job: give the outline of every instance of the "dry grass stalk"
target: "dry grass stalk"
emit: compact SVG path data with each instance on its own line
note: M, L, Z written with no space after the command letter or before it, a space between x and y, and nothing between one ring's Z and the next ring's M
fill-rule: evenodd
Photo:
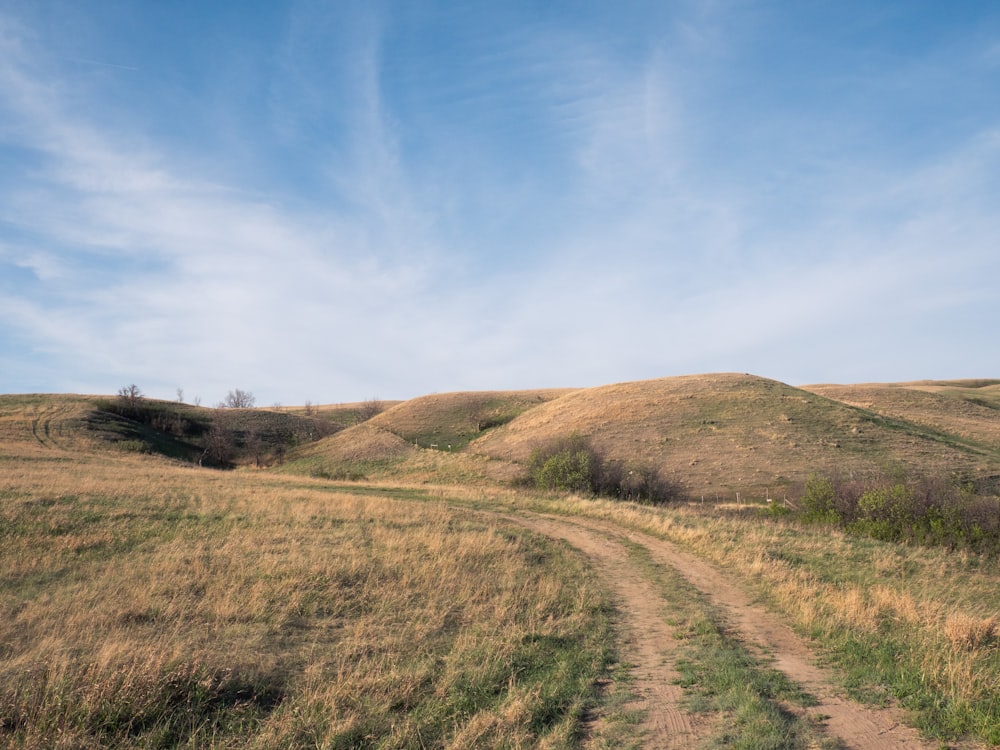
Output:
M990 645L995 642L998 634L998 625L995 617L983 618L977 617L962 613L955 613L949 615L945 621L943 630L946 637L951 645L957 649L969 651L977 650Z

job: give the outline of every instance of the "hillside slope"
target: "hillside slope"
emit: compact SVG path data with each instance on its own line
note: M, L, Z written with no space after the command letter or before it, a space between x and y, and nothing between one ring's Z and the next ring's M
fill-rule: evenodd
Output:
M836 385L828 384L803 386L804 390L855 406L871 410L883 416L906 420L933 429L943 431L988 450L1000 451L1000 381L963 381L945 382L922 381L911 383Z
M36 451L51 452L77 452L95 447L95 442L85 429L86 417L93 412L93 399L85 396L38 394L20 395L0 395L0 450L9 451L16 449L18 455L29 455Z
M463 392L428 395L397 403L369 420L293 452L285 471L300 472L337 479L406 478L412 481L444 483L490 481L512 481L523 472L522 468L507 461L495 460L469 453L467 447L470 441L509 422L529 410L571 392L573 389L540 389L542 390Z
M174 402L143 398L130 402L108 397L75 395L30 394L26 395L0 395L0 445L19 445L19 451L30 449L80 454L89 452L110 450L155 454L189 462L228 467L244 463L264 464L279 460L289 449L332 434L339 426L328 421L265 409L212 409Z
M960 474L973 480L1000 473L1000 456L994 447L965 439L944 429L895 418L768 379L744 374L709 374L618 384L572 392L535 408L469 445L471 450L482 455L522 463L544 442L574 434L585 436L609 458L655 466L695 496L718 497L777 495L803 481L811 473L865 474L898 468Z
M401 403L381 413L369 422L371 426L388 431L421 447L431 447L454 451L460 450L485 432L508 423L525 412L570 393L574 389L544 389L542 390L462 392L422 396Z

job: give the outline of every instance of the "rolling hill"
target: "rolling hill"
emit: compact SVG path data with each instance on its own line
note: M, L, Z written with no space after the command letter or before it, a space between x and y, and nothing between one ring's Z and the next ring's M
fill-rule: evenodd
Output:
M264 451L268 463L283 463L283 471L307 473L333 479L389 479L413 482L476 483L512 482L524 476L532 451L568 436L583 436L602 454L629 467L653 467L694 499L723 500L792 496L811 473L863 478L879 472L929 473L973 482L983 493L996 494L1000 485L1000 381L920 381L909 383L793 386L754 375L732 373L680 376L587 388L433 394L395 403L369 420L344 428L329 418L344 407L316 407L312 418L284 410L216 410L147 400L142 413L124 414L108 406L109 400L82 396L0 396L0 437L25 440L40 447L91 450L113 447L157 453L192 461L200 461L221 418L238 446L230 462L250 463Z
M311 457L324 456L331 462L358 460L357 447L365 444L364 461L374 467L382 458L371 430L398 437L384 457L393 460L395 475L405 474L407 461L426 470L426 452L447 453L438 460L442 468L464 461L478 456L482 479L509 479L522 475L533 449L574 434L585 437L607 457L629 464L655 466L696 498L763 497L793 491L813 472L861 476L897 470L943 473L988 486L1000 475L1000 409L993 407L993 385L967 386L948 384L795 387L747 374L707 374L658 379L583 389L509 393L438 394L401 403L362 426L350 428L307 449ZM483 416L503 415L492 422Z

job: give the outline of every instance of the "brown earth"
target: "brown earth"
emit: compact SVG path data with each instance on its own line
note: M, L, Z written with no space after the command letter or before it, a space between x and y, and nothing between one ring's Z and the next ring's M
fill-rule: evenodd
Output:
M966 422L942 424L940 417L949 411L938 406L922 421L907 421L905 412L892 422L878 411L848 400L840 390L817 386L807 390L748 374L724 373L663 378L577 390L527 410L511 422L480 437L469 445L471 452L524 465L534 449L550 441L575 434L585 437L608 458L631 464L655 467L692 496L710 500L761 499L797 493L810 473L841 473L862 476L897 467L976 479L1000 473L1000 445L995 441L968 440L949 432L949 427L986 438L1000 434L1000 407L970 403Z
M640 571L628 563L623 541L646 547L655 563L674 568L724 612L749 649L773 659L773 666L817 699L818 704L808 709L809 715L822 722L826 733L847 748L858 750L929 750L939 745L921 739L916 731L904 724L905 716L900 710L874 708L854 702L833 685L833 674L816 664L816 656L804 640L710 564L668 542L644 533L627 530L608 522L580 518L571 519L526 513L506 518L543 535L567 541L590 558L595 571L618 600L628 638L625 643L623 659L633 664L638 705L645 713L644 748L690 748L706 735L707 724L683 710L674 664L676 641L664 619L667 603Z

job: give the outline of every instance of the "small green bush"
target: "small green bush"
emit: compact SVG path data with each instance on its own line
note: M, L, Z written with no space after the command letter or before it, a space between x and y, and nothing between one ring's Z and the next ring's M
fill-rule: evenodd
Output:
M889 479L874 478L866 482L840 482L814 475L807 482L802 495L802 510L799 516L803 522L836 524L853 533L887 541L965 549L990 554L1000 554L1000 499L977 494L974 487L959 482L928 477L904 478L897 474Z
M528 464L530 483L538 489L549 491L562 491L605 496L633 502L659 504L679 499L683 494L679 487L665 478L659 469L646 465L628 465L616 460L609 460L584 437L573 435L534 450Z
M539 489L586 493L596 492L595 471L599 460L585 439L578 436L574 436L545 449L535 449L529 462L529 468L534 485Z
M828 478L812 474L807 481L801 503L803 507L802 516L803 520L812 523L824 523L837 524L841 520L836 508L836 495L832 481Z

